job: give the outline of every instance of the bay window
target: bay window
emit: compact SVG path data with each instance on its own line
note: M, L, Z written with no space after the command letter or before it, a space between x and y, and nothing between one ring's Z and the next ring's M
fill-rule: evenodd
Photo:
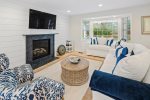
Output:
M87 39L91 37L103 37L110 38L119 39L123 38L127 40L130 40L130 32L131 28L130 23L130 17L108 17L106 18L94 18L84 19L82 22L82 39Z

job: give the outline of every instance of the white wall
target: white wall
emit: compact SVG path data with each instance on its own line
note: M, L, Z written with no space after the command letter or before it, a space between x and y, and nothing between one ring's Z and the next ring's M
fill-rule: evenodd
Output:
M10 60L10 66L13 67L21 65L26 63L26 57L25 36L22 35L25 34L41 34L56 33L60 33L55 36L55 50L56 50L58 45L63 44L65 44L66 39L68 39L69 29L69 16L65 15L64 15L56 11L49 8L37 7L38 6L22 3L18 3L17 1L11 0L1 0L0 3L0 53L6 53ZM30 8L54 14L58 15L57 16L57 23L56 30L52 30L30 29L28 28L29 20L29 10Z
M142 35L141 32L141 16L145 16L149 15L150 17L150 4L147 4L147 5L136 7L121 9L107 11L99 12L92 13L79 15L71 16L70 21L70 30L72 39L74 42L74 49L78 51L81 51L82 47L81 33L82 31L81 26L81 22L83 18L98 17L104 16L121 15L131 15L131 25L132 23L131 28L132 28L131 33L131 42L140 43L144 45L149 48L150 48L150 35Z

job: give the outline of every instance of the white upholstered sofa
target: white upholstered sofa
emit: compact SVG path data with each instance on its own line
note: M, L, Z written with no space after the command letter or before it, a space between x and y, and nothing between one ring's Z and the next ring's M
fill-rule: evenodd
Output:
M124 43L124 41L121 45L128 47L129 53L132 49L134 51L134 55L130 56L131 55L126 55L128 56L124 58L118 63L116 68L114 72L114 75L121 76L129 79L136 80L141 82L148 83L150 84L150 49L147 48L140 44ZM108 73L112 73L112 71L116 63L115 50L111 50L107 55L102 66L101 67L100 71L102 71ZM99 92L93 91L92 92L92 100L113 100L113 99Z
M107 38L101 37L103 38L97 38L98 42L98 44L89 44L86 50L86 54L89 55L102 57L106 57L109 51L115 49L115 47L116 41L113 42L111 46L107 46L106 43L108 38Z

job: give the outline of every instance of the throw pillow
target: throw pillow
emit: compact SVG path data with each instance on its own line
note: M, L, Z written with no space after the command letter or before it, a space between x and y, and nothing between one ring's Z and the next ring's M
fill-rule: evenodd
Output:
M131 79L139 81L142 81L144 77L145 76L150 64L149 60L150 58L150 54L149 52L145 52L140 54L127 57L126 57L120 61L117 65L117 66L114 71L114 74L120 76Z
M126 56L128 53L128 48L127 47L123 48L119 48L123 50L122 51L118 57L117 57L115 66L112 71L112 75L113 74L116 68L116 67L120 60L121 60L126 57Z
M119 44L123 47L127 47L128 49L129 54L131 54L131 53L134 48L134 44L132 43L130 43L124 42L123 41Z
M94 37L89 40L91 40L90 43L92 45L97 45L98 44L98 40L97 37Z
M115 48L118 42L115 40L113 40L113 44L112 42L111 47Z
M134 49L133 50L135 55L138 54L139 54L148 50L150 50L143 45L139 44L135 44Z
M107 47L108 46L111 46L114 40L112 39L108 39L106 42Z
M122 46L118 46L116 49L115 54L116 58L120 56L117 55L120 55L123 47Z

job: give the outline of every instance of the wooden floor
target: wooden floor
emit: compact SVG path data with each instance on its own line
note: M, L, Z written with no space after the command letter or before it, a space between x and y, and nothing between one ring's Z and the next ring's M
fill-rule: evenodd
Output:
M72 56L77 56L89 59L93 60L102 61L103 63L104 59L105 58L93 56L86 55L85 53L73 51L74 52L66 53L65 55L61 56L57 56L55 60L50 62L50 63L45 64L45 65L38 68L34 70L34 73L38 72L48 67L49 66L54 64L67 57Z

